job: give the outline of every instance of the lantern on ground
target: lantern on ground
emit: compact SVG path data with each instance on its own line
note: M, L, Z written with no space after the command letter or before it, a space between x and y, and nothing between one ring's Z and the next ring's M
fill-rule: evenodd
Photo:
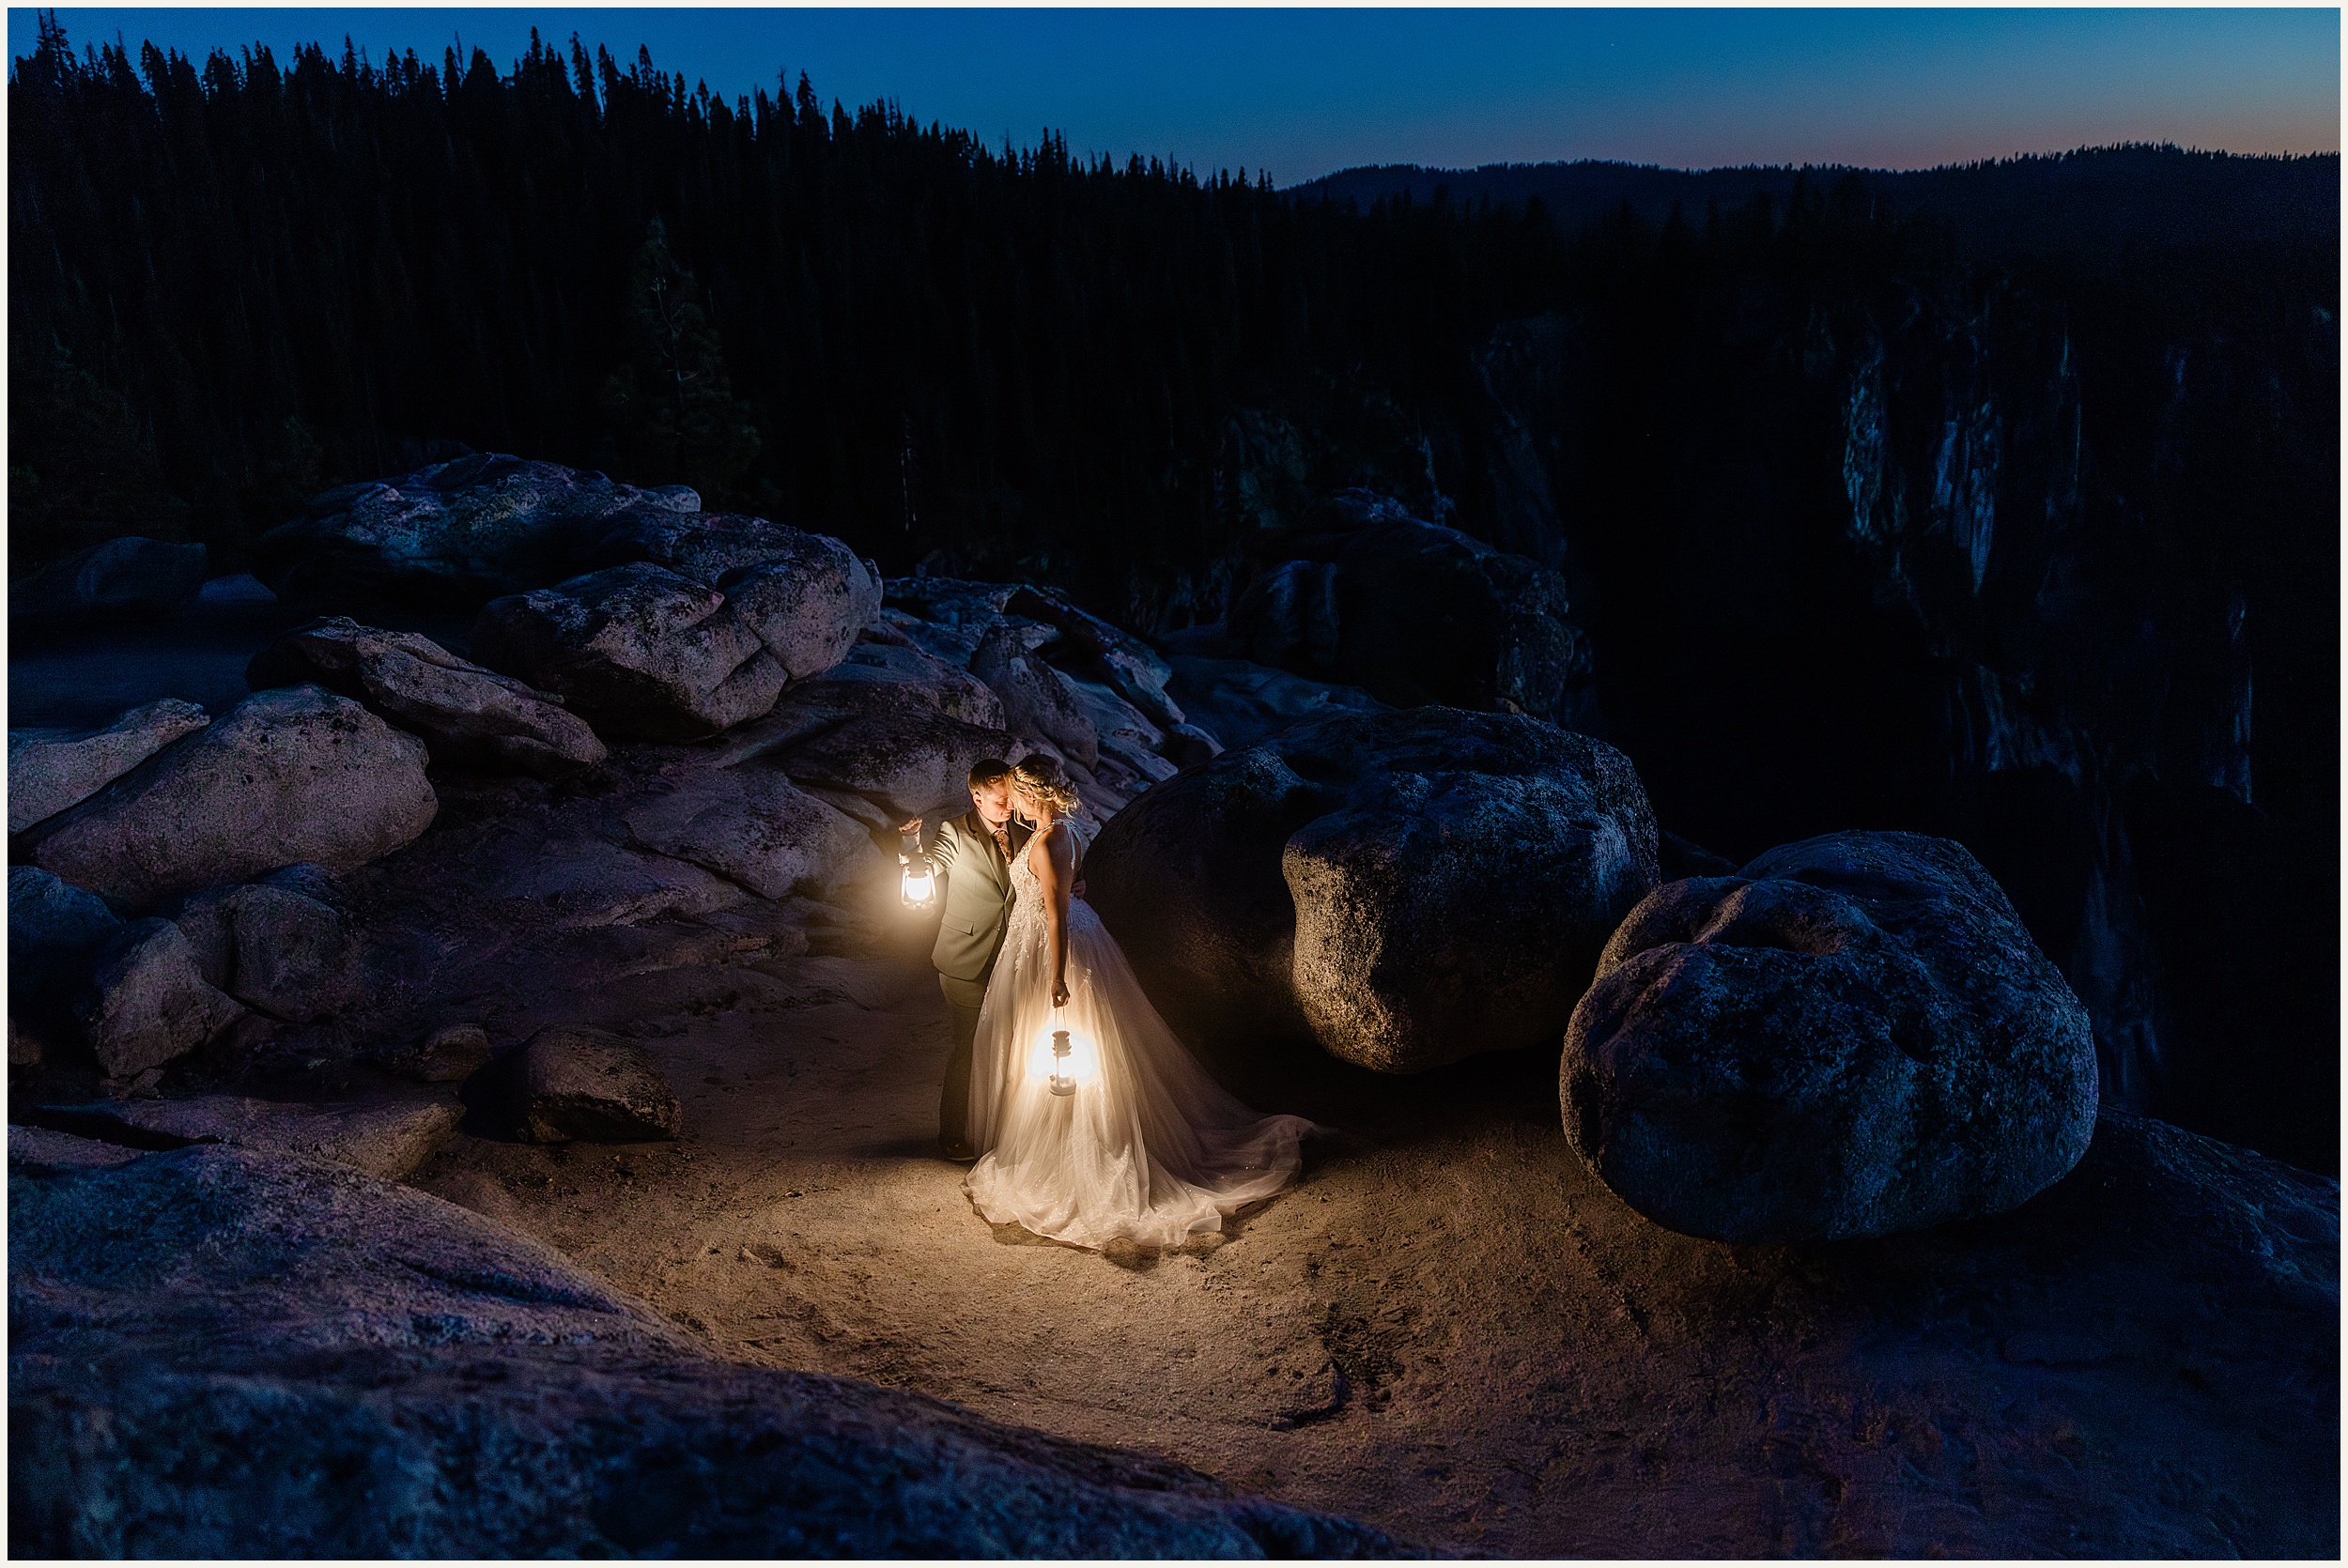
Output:
M917 833L904 836L900 860L904 869L901 882L901 897L905 908L917 911L927 911L936 903L935 875L927 859L917 859L920 836Z
M1063 1097L1074 1095L1077 1085L1073 1070L1071 1036L1069 1030L1062 1029L1052 1032L1052 1070L1047 1084L1051 1094Z

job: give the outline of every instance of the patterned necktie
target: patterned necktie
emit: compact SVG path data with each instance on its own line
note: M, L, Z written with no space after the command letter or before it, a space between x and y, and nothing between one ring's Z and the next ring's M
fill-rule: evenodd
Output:
M1007 864L1012 855L1011 841L1008 823L993 828L993 837Z

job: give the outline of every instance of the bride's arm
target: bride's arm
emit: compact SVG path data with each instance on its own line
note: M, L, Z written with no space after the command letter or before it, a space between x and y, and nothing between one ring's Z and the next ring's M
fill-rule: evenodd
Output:
M1046 842L1046 858L1037 869L1038 883L1044 897L1044 914L1053 961L1053 1001L1055 1007L1065 1004L1069 994L1065 981L1067 948L1067 917L1074 862L1073 834L1056 829Z

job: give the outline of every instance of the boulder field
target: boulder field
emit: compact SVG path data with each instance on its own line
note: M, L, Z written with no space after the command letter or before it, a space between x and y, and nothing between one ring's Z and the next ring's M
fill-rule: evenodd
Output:
M109 1090L148 1093L160 1069L201 1051L242 1059L316 1025L399 1004L410 981L383 952L358 953L332 910L260 884L301 864L330 877L409 851L440 808L440 791L524 778L563 788L475 797L537 801L438 885L450 899L524 914L515 930L699 917L741 902L836 891L884 863L902 820L962 808L965 772L981 757L1061 759L1090 808L1080 833L1220 744L1167 695L1173 670L1148 645L1044 590L915 578L889 587L840 542L752 517L704 513L687 489L639 490L591 473L490 454L330 494L262 544L256 564L286 593L390 607L404 599L478 607L467 656L434 638L332 613L274 636L245 666L253 695L214 716L181 699L151 701L94 730L11 733L12 854L19 870L54 879L10 888L23 1052L61 1034L95 1050ZM1325 689L1293 681L1292 704Z
M1514 561L1353 497L1329 506L1239 628L1290 669L1228 656L1230 627L1153 647L1039 587L879 576L837 542L560 467L487 454L324 497L259 552L280 589L386 619L402 597L478 614L470 643L331 614L257 649L247 700L213 714L153 701L94 731L13 736L10 901L11 1549L25 1555L2323 1555L2338 1545L2338 1184L2098 1103L2085 1015L1993 881L1954 844L1901 834L1829 834L1734 867L1657 826L1627 757L1556 723L1585 694L1563 598ZM948 1024L925 961L931 929L895 899L895 824L960 808L971 761L1058 758L1086 803L1089 891L1166 1015L1252 1103L1320 1122L1300 1184L1181 1253L1092 1254L985 1226L931 1148ZM1411 583L1493 633L1452 666L1362 639Z

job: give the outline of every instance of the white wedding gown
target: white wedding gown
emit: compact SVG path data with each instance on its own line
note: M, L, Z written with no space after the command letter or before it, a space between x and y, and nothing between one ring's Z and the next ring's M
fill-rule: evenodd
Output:
M973 1051L967 1142L982 1153L964 1184L977 1210L992 1223L1014 1222L1037 1235L1098 1250L1118 1239L1163 1249L1220 1228L1225 1215L1288 1186L1300 1169L1299 1141L1321 1129L1295 1115L1259 1116L1208 1078L1148 1001L1118 945L1087 904L1072 898L1068 913L1067 1005L1051 1006L1052 966L1042 889L1024 852L1011 870L1015 902L980 1017ZM1070 1031L1073 1095L1052 1094L1052 1032Z

